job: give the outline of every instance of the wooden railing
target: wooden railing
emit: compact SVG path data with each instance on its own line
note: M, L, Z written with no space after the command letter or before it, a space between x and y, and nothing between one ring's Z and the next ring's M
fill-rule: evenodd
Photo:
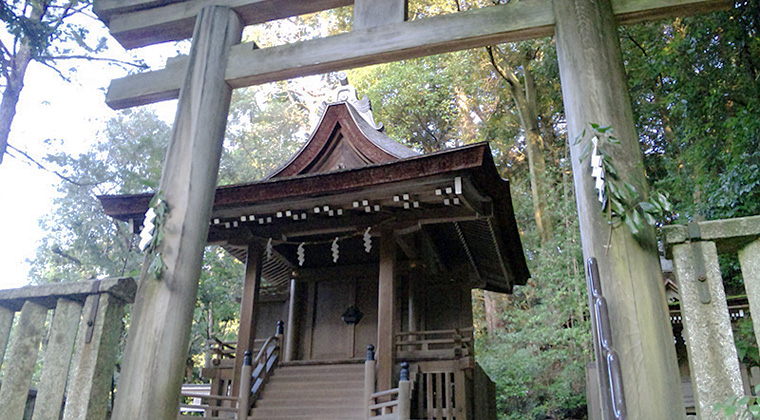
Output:
M23 287L18 289L0 290L0 361L5 356L3 367L4 376L0 394L1 418L11 420L21 420L33 385L32 378L38 363L38 354L44 337L48 338L43 358L33 415L33 420L61 418L61 409L65 419L106 419L117 353L123 327L124 304L133 302L136 289L135 281L131 277ZM53 313L50 329L46 331L46 320L51 309ZM12 329L16 312L20 315ZM10 340L10 345L6 355L6 346Z
M467 403L470 399L467 390L467 378L464 366L456 361L430 361L416 362L412 371L413 387L416 391L416 410L415 414L416 418L447 420L459 420L466 419L468 411Z
M466 357L472 357L473 353L472 345L473 341L473 327L470 328L405 332L396 333L396 358L402 360L439 360L452 359Z
M235 358L237 343L236 341L223 341L215 337L214 337L206 341L207 349L207 362L210 362L214 366L220 366L235 365L232 361ZM251 350L253 354L258 352L267 339L254 339L254 348Z
M369 360L370 351L368 354L368 363L373 369L369 370L365 370L365 374L370 373L365 378L366 411L365 418L375 420L411 420L411 383L409 379L409 364L405 362L401 364L400 378L397 388L375 392L368 393L368 386L374 387L374 358Z
M471 372L474 366L473 335L473 327L457 329L416 331L396 333L396 360L407 360L411 362L411 377L414 418L457 420L466 420L471 407L468 408L467 403L472 396L468 394L467 372Z
M217 372L230 372L218 381L216 386L212 383L211 395L186 392L181 393L183 400L189 400L190 402L180 404L180 419L191 418L183 413L197 412L202 411L205 418L218 419L245 419L259 395L281 358L281 345L283 334L283 323L279 320L275 336L260 340L262 344L257 356L252 360L250 351L246 351L240 378L239 395L231 395L231 386L233 379L231 373L233 364L228 368L215 368Z
M265 384L280 360L282 355L282 346L281 346L283 335L282 320L278 324L277 334L266 340L256 358L253 360L250 386L251 394L251 406L258 398Z
M672 259L678 286L679 301L683 326L683 334L686 345L697 413L700 418L724 418L723 414L715 414L712 408L732 397L741 396L744 391L722 276L719 255L738 256L743 281L751 314L760 314L760 215L741 218L693 222L688 225L676 225L663 227L663 232L666 256ZM760 322L753 321L756 339L760 340Z

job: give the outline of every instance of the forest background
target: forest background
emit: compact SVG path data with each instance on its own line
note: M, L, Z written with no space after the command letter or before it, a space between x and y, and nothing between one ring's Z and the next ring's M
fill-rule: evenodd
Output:
M500 419L586 419L585 365L592 359L580 244L564 115L553 38L545 38L352 70L347 73L352 84L371 99L376 121L383 122L390 137L424 152L489 140L501 175L510 181L516 214L532 278L511 296L475 291L477 359L496 384ZM674 208L656 225L760 214L760 0L738 1L732 10L695 17L621 27L619 33L649 185L668 193ZM103 215L96 195L148 192L157 184L171 126L150 110L138 108L122 112L108 123L97 143L84 154L52 153L38 160L61 177L54 209L39 222L46 232L31 263L30 282L43 283L137 274L142 260L128 227ZM281 164L303 144L313 126L316 107L338 83L334 73L315 78L288 81L234 91L219 177L219 185L257 180ZM219 248L209 247L206 251L188 363L190 380L196 380L207 338L233 339L235 335L244 266ZM348 30L351 25L351 7L249 27L245 36L265 47ZM410 0L410 19L491 5L499 0ZM743 294L736 263L728 260L724 271L729 294ZM745 363L758 365L757 351L746 347L755 340L743 333L738 335ZM75 37L58 41L81 44ZM8 13L0 15L8 25Z

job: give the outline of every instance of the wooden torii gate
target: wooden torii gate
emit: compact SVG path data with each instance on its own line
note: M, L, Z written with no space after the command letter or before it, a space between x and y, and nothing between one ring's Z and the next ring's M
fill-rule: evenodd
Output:
M166 266L159 278L149 267L154 257L146 257L133 314L113 416L115 420L176 418L184 364L215 187L232 88L499 43L555 35L569 138L573 138L591 123L613 126L621 143L608 150L625 180L646 189L641 154L634 125L617 32L618 25L729 8L732 0L529 0L406 22L407 0L95 0L96 13L108 24L113 36L127 48L192 37L190 56L172 59L165 68L112 81L106 100L112 108L123 108L179 97L179 103L159 190L170 210L162 228L166 236L158 247ZM596 257L609 309L614 343L619 352L629 417L635 419L676 419L684 417L679 377L656 251L641 248L626 228L613 229L608 247L609 227L599 207L589 167L578 162L582 145L573 145L571 153L584 257ZM354 29L347 33L260 50L252 43L240 43L242 28L247 25L354 4Z

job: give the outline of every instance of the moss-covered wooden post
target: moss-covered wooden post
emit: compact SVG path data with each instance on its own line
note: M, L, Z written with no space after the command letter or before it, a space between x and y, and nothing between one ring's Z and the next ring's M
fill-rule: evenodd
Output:
M597 257L602 284L608 303L614 346L618 350L622 367L622 376L629 417L633 419L681 419L685 416L672 334L668 318L659 261L656 249L643 249L624 225L611 231L597 197L589 161L579 162L583 143L571 146L572 164L584 258ZM607 149L624 181L646 190L642 159L634 123L618 38L618 26L609 0L554 0L555 30L563 97L568 125L568 137L572 140L592 123L612 126L620 143ZM653 240L655 233L651 230L646 233Z
M181 90L176 118L160 184L160 192L169 209L164 225L157 228L165 236L155 251L146 257L135 303L113 415L113 420L154 419L175 419L178 413L179 397L186 361L193 310L195 305L203 252L205 247L231 93L231 89L224 77L230 46L239 42L242 30L241 20L231 8L210 5L202 10L197 18L187 70ZM148 269L155 259L156 252L161 254L165 267L159 275L153 270Z

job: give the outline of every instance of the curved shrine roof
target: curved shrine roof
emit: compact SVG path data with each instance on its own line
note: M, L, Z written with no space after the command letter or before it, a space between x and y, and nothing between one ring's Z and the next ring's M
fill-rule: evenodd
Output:
M217 188L208 235L208 242L219 244L243 260L250 242L272 243L273 258L265 258L262 271L271 284L284 286L301 270L335 267L329 243L338 237L342 244L340 265L366 265L378 261L376 248L363 252L362 234L366 231L370 237L383 230L394 229L401 241L408 240L415 244L404 247L409 267L426 266L428 270L492 291L511 292L513 285L524 284L529 276L513 211L508 182L499 176L487 142L422 155L397 143L372 126L349 104L338 103L327 106L319 124L307 142L287 163L263 180ZM120 220L131 221L137 228L141 223L153 194L99 196L106 214ZM298 246L309 244L308 262L301 267Z

